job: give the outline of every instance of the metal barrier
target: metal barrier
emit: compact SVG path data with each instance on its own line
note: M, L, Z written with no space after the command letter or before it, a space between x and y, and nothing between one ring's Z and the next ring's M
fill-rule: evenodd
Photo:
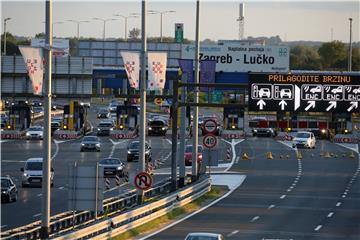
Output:
M61 213L51 217L50 224L50 234L53 234L65 231L76 226L94 221L95 219L95 213L88 211L81 211L75 212L70 211ZM116 197L115 197L104 200L104 209L108 208L108 217L119 211L130 208L136 206L136 189L135 189ZM35 239L39 238L40 231L41 225L41 221L37 221L30 224L6 231L1 233L1 239ZM169 193L171 185L170 178L167 178L154 185L154 187L144 192L145 198L151 198L160 195ZM98 215L99 218L104 217L104 212L100 212Z
M118 215L108 219L104 219L99 222L92 224L81 229L58 237L53 236L51 237L57 240L90 238L93 239L108 239L150 221L163 215L175 208L186 204L203 195L211 189L210 178L206 178L201 181L182 190L179 190L155 202L150 203L133 210L127 212L121 213Z

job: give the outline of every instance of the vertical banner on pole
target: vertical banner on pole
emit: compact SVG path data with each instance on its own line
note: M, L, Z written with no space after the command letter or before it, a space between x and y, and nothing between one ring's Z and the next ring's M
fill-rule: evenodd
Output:
M200 62L200 83L214 83L215 81L215 75L216 61L214 60L204 60ZM210 90L211 92L212 88L208 89L208 87L200 87L200 91L206 91Z
M25 46L19 46L19 49L22 55L25 62L27 71L30 79L31 79L33 91L34 95L42 95L43 81L44 69L43 56L43 52L42 48L29 47Z
M139 89L139 81L140 61L140 53L138 52L129 52L121 51L120 53L123 59L124 67L126 71L129 82L129 83L132 88Z
M164 89L166 78L167 57L167 53L165 52L149 52L148 55L148 89L151 90L160 90Z

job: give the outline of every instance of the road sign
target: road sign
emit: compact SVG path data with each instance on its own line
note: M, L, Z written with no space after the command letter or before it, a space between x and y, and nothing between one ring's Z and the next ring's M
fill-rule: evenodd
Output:
M215 133L217 129L217 125L216 121L212 119L209 119L205 121L204 124L204 129L206 133Z
M223 98L223 92L218 90L214 90L216 91L213 91L212 98L212 102L215 103L221 103Z
M209 149L214 148L217 144L217 139L215 135L211 134L206 134L203 139L203 143L204 147Z
M176 43L183 43L183 32L184 24L182 23L175 23L175 39Z
M148 173L144 172L141 172L135 176L134 181L135 187L140 190L146 190L150 188L151 188L152 184L152 178Z
M162 98L156 98L155 97L154 102L156 105L161 105L163 101Z
M254 73L249 76L250 81L249 88L249 111L278 111L301 112L357 112L360 108L360 75L322 75L300 74L258 74Z

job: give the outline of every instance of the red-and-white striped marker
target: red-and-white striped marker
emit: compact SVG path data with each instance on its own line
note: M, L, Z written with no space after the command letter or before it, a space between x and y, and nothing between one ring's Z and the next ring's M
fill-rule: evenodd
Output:
M230 160L231 156L231 148L229 148L231 147L227 148L227 160Z

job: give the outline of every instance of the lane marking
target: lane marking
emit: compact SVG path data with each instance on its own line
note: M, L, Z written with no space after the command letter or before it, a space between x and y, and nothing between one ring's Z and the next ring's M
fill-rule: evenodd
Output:
M22 163L27 161L18 160L20 161L14 160L1 160L1 162L15 163Z
M319 225L313 230L318 231L322 228L322 225Z
M235 162L236 165L239 161L239 158L241 157L237 156Z
M59 190L63 190L65 188L63 186L58 188Z
M260 217L261 216L256 216L250 221L253 222L259 219Z
M337 202L336 207L337 207L341 206L341 202Z
M226 236L229 237L230 237L238 233L239 231L240 230L235 230L233 231Z
M329 218L333 216L334 214L334 212L330 212L327 216Z
M279 198L282 199L283 199L287 196L285 195L283 195Z
M41 216L41 213L39 213L32 216L35 218Z
M42 195L42 193L36 195L39 197L43 196Z
M275 207L276 206L272 204L272 205L269 206L268 209L271 209Z

